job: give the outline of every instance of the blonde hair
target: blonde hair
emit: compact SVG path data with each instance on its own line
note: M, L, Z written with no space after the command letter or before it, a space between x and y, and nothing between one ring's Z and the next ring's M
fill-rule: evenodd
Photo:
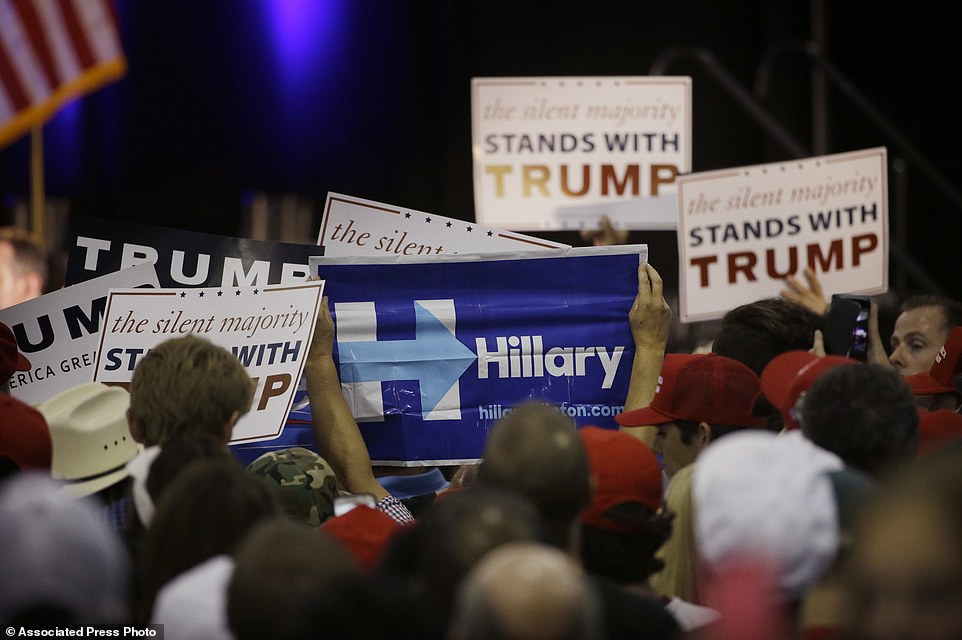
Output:
M699 592L697 581L698 560L694 528L695 518L691 487L694 464L690 464L677 472L670 481L665 495L665 509L674 514L672 534L662 547L656 553L656 557L664 562L664 569L650 577L650 583L660 594L694 603L702 603Z
M188 437L202 433L223 440L229 421L236 410L242 416L249 411L253 399L254 383L243 366L230 352L199 337L190 335L162 342L139 361L132 377L130 391L130 411L146 445L162 444L174 437Z

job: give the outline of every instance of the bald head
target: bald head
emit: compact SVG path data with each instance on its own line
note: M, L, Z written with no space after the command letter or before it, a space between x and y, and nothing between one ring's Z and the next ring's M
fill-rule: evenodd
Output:
M583 444L572 421L555 408L537 404L528 404L516 409L494 426L488 439L479 478L482 483L507 489L522 494L536 507L544 521L550 538L552 529L560 529L573 524L590 499L589 465Z
M536 543L521 542L506 544L488 553L469 574L459 592L457 607L451 627L451 636L460 640L490 639L541 640L598 638L600 634L599 608L597 598L578 565L566 554L554 548Z

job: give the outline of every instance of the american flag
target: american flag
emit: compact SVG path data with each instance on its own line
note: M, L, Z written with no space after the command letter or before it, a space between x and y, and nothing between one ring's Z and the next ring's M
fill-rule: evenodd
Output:
M60 106L72 99L93 91L123 75L127 69L118 31L118 22L112 0L0 0L0 148L52 117Z

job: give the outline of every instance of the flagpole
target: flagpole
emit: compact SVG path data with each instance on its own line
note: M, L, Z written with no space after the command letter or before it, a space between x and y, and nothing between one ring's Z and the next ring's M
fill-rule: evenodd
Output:
M31 220L32 230L36 240L42 248L46 249L45 238L45 196L43 150L43 123L38 123L31 130L31 169L30 173L31 191Z

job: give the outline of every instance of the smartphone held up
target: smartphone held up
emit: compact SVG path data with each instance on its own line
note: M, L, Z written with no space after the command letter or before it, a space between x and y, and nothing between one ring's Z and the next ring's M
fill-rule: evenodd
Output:
M867 358L868 344L868 327L871 302L868 297L845 294L834 294L832 298L825 330L825 350L827 354L840 355L864 362Z

